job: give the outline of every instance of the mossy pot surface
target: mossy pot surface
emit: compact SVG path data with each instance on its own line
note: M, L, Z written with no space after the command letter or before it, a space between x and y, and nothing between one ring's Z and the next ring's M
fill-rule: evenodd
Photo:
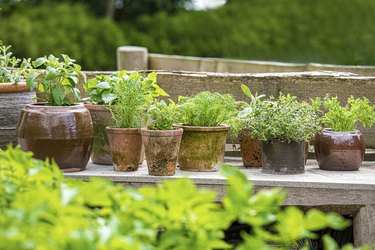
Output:
M35 158L40 159L53 158L61 169L66 172L80 171L85 169L89 160L92 146L93 134L93 129L91 117L89 111L81 104L77 104L70 106L49 106L44 103L28 104L21 112L21 116L17 128L17 138L22 150L27 151L32 151Z
M183 132L179 154L178 158L179 168L185 171L216 171L218 166L219 165L224 162L224 157L227 134L229 127L228 125L222 125L215 127L202 127L181 125L177 125L174 127L182 128Z
M183 132L183 128L178 128L174 130L152 130L142 129L142 139L145 149L145 153L149 174L155 176L170 176L174 175L177 163L177 159Z
M326 127L321 133L317 134L314 145L315 149L316 156L318 163L319 167L324 170L343 171L354 171L359 169L361 165L364 158L365 150L365 141L363 136L361 132L357 130L348 132L336 132Z
M260 168L262 165L262 150L263 146L261 141L259 139L253 138L248 130L244 130L239 134L238 138L240 146L241 157L242 157L244 167L255 168Z

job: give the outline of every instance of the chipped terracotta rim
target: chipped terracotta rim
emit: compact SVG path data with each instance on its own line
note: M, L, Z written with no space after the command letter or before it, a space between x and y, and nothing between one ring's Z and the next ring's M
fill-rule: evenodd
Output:
M170 130L151 130L143 128L142 130L141 128L141 134L145 136L156 137L166 137L181 136L183 133L183 129L181 128L177 128Z
M29 87L27 87L26 82L23 81L16 84L14 83L0 83L0 93L4 93L19 92L26 92L30 91Z

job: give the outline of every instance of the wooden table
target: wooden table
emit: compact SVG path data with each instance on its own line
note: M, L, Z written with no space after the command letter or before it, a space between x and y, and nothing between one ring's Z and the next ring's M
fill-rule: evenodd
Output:
M273 175L262 173L260 169L253 169L243 168L241 158L231 157L226 157L225 162L241 168L242 170L253 183L256 190L267 188L280 187L284 189L289 193L283 205L295 205L304 209L316 207L324 211L333 211L338 212L344 215L353 215L354 241L354 245L359 246L368 243L375 244L375 162L364 162L359 171L344 172L342 171L325 171L319 169L315 160L307 160L306 173L298 175ZM90 162L86 170L81 172L69 173L65 173L65 177L87 180L92 177L101 177L111 180L116 183L134 187L138 187L146 185L154 185L159 182L166 179L174 179L186 176L190 178L201 188L206 188L216 191L220 197L224 196L226 180L218 171L214 172L189 172L177 170L175 175L170 177L162 177L148 176L147 167L144 162L139 170L134 172L120 172L114 171L112 166L97 165Z

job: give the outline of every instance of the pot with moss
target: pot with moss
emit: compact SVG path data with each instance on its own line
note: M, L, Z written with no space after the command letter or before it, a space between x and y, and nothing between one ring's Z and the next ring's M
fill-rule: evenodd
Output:
M156 73L152 72L145 78L138 72L134 72L128 75L119 71L118 76L120 79L115 86L115 90L117 94L116 102L110 103L109 108L112 115L112 125L106 128L112 158L115 170L120 171L135 171L139 169L142 145L141 128L144 126L145 112L149 105L160 95L167 95L156 83Z
M375 107L370 104L369 100L365 98L361 99L359 98L349 97L345 106L341 106L337 96L333 97L327 95L324 99L323 104L325 112L322 117L322 121L325 127L321 132L317 134L314 147L319 167L324 170L349 171L358 170L360 167L364 158L365 150L365 141L361 132L356 129L356 124L360 122L364 127L371 126L375 123Z
M43 96L38 98L41 102L27 105L21 112L21 116L17 128L17 138L22 150L27 151L32 151L35 158L42 159L50 158L55 160L59 167L65 172L80 171L85 169L89 160L91 150L93 135L93 130L91 117L89 112L82 104L74 102L80 100L80 93L76 86L80 78L86 79L85 75L81 72L81 67L66 55L62 55L62 60L52 55L36 59L33 63L34 68L44 66L46 70L31 70L27 78L27 85L32 89L37 89Z
M261 102L253 108L248 110L243 117L246 121L246 126L251 132L254 137L259 139L263 142L262 161L262 172L273 174L300 174L305 172L305 142L314 136L319 127L319 121L316 106L305 102L298 102L295 96L281 94L277 99L273 98Z
M16 135L16 128L20 115L21 109L25 107L27 104L32 103L35 96L35 91L29 89L26 85L26 80L27 70L31 68L30 59L19 59L13 56L12 52L10 50L11 46L3 46L0 40L0 118L0 149L5 149L7 144L11 143L11 144L15 145L17 140Z
M197 94L191 97L179 97L178 115L180 124L175 126L184 130L182 138L178 159L179 166L181 170L192 171L215 171L218 165L224 162L225 147L229 126L225 124L233 118L237 113L237 105L233 97L228 94L222 94L205 91Z
M143 143L145 148L145 152L148 169L149 174L155 176L174 176L177 163L177 159L180 146L181 139L183 132L183 128L174 128L173 125L176 116L177 106L172 100L170 100L168 105L163 101L157 101L149 108L147 113L150 121L150 124L145 128L141 130Z

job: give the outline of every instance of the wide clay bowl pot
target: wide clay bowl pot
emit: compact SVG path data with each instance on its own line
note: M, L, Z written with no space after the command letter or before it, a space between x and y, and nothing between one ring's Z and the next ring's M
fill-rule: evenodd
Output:
M76 104L72 106L49 106L40 104L29 104L21 111L21 115L17 129L17 139L23 151L32 151L35 158L40 159L53 158L61 169L65 172L70 172L84 170L86 167L90 156L93 137L93 127L91 117L89 111L81 104Z
M323 131L316 136L315 143L315 152L319 167L324 170L345 171L351 171L358 170L360 167L364 158L365 150L365 142L362 134L357 130L349 132L336 132L329 129L323 129Z

